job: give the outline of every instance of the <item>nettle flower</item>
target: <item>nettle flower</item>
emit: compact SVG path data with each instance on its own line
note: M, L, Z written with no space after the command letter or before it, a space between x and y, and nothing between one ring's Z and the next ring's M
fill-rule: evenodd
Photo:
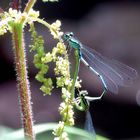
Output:
M81 86L82 80L80 79L79 78L78 76L75 84L75 86L77 89L81 88Z
M64 130L64 126L65 126L63 121L60 121L57 127L58 128L55 128L53 133L56 137L55 136L54 140L69 140L68 135Z
M21 11L18 11L14 9L10 8L8 14L7 12L7 16L9 13L9 17L12 17L15 23L16 23L20 22L21 18L21 17L27 15L25 13L21 13Z
M58 20L55 21L57 22L52 23L50 27L51 34L53 35L54 39L60 39L60 38L63 34L63 32L60 32L60 30L61 22Z
M0 35L2 35L8 31L12 32L12 28L13 24L21 23L21 21L24 17L26 19L25 22L26 23L30 24L35 21L36 21L36 20L39 16L39 11L34 11L36 10L31 9L28 14L24 12L22 14L21 11L17 11L16 9L9 8L8 12L4 12L1 14L0 15L1 18L0 23Z
M36 10L31 9L28 14L28 18L26 19L27 21L27 23L31 24L32 23L37 20L37 19L40 15L39 11L34 11Z
M57 58L55 72L56 74L67 75L67 71L68 72L67 70L68 66L69 65L68 60L67 60L62 57L60 57L58 56Z
M74 124L74 113L73 109L72 96L70 92L65 88L62 88L62 95L63 101L60 105L59 110L60 114L63 116L63 120L64 120L66 125L73 126Z
M0 35L2 35L8 32L6 31L10 31L9 30L8 22L12 20L11 19L9 16L8 18L4 19L1 21L0 22Z

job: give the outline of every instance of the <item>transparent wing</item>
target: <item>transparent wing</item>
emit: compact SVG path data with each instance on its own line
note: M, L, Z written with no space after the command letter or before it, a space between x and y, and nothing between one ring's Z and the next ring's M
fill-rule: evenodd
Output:
M81 49L82 56L83 58L90 66L91 67L101 75L102 75L103 78L107 86L108 90L109 90L114 93L117 93L118 91L118 85L124 86L128 86L132 84L135 79L137 78L137 74L136 70L122 63L115 60L111 60L101 55L101 54L90 48L85 46L82 46Z
M94 137L93 140L96 140L96 134L94 129L91 115L89 111L87 111L86 114L85 126L85 130L86 130L91 133L92 133Z

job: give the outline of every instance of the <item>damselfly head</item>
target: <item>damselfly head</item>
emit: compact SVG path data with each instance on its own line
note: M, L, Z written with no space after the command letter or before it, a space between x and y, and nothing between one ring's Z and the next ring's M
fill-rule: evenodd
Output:
M74 36L73 32L66 32L63 36L64 41L68 41L70 38Z

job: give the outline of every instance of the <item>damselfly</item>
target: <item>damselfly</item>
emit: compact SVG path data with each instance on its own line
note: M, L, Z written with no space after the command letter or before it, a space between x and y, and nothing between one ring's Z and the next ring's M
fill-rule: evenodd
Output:
M74 34L71 32L69 32L64 34L63 39L68 42L68 45L78 51L78 56L80 60L95 74L99 77L103 85L103 91L100 97L101 98L104 93L109 90L110 91L113 93L118 93L118 86L127 86L131 85L136 78L137 78L137 74L136 70L122 63L115 60L111 60L106 57L102 56L101 54L90 48L82 44L79 40L75 38Z
M111 60L103 56L99 53L92 49L83 45L79 40L75 38L73 33L71 32L67 32L69 33L65 33L63 37L65 41L67 41L69 46L79 52L77 53L75 53L77 59L78 56L79 61L81 60L89 69L99 77L102 83L104 88L102 94L98 97L91 97L87 96L87 92L83 91L80 92L78 96L75 100L76 108L82 111L86 111L86 116L85 129L90 132L93 133L94 139L96 139L96 136L92 121L92 119L89 111L89 107L90 101L97 100L101 99L103 95L107 92L107 90L111 91L113 93L118 93L118 86L126 86L131 85L136 78L137 78L137 74L136 70L122 63L115 60Z

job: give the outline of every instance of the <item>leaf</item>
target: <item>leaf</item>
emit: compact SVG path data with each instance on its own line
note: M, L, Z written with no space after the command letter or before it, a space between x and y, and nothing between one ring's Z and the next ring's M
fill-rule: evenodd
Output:
M42 140L46 139L53 140L53 137L51 132L55 127L56 129L57 124L55 123L46 123L48 124L43 124L35 125L34 129L37 136L37 140ZM74 127L65 127L65 131L67 131L69 135L70 139L71 140L79 139L82 140L93 140L93 135L82 129ZM23 129L21 129L13 132L9 132L5 133L5 135L0 136L0 140L24 140L24 136ZM108 139L97 135L97 140L110 140Z

